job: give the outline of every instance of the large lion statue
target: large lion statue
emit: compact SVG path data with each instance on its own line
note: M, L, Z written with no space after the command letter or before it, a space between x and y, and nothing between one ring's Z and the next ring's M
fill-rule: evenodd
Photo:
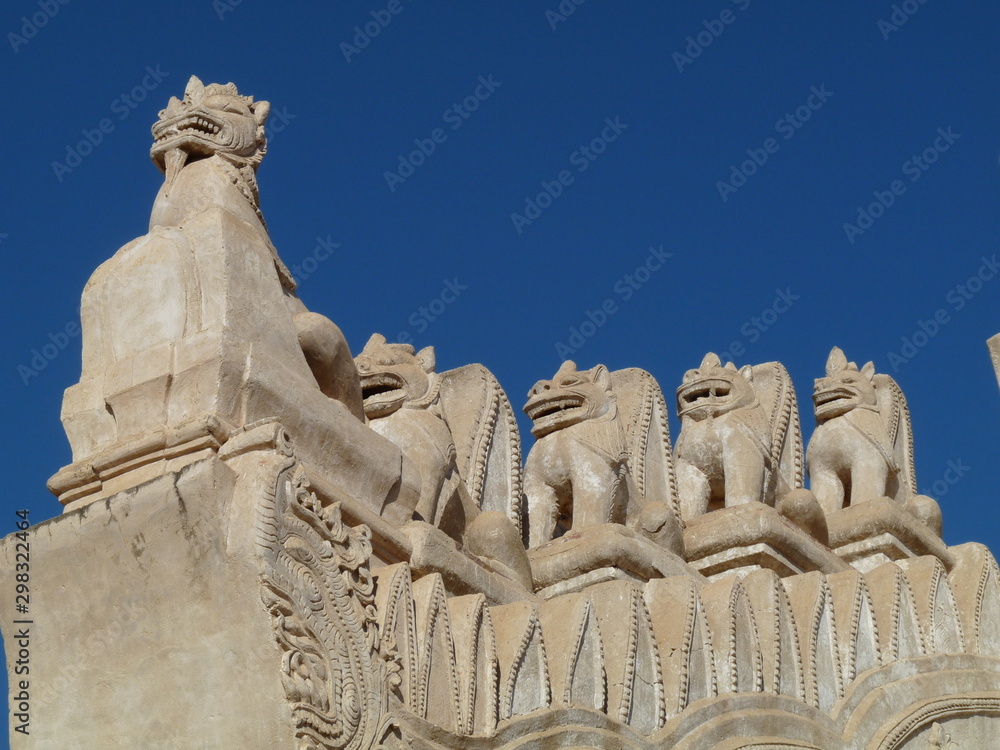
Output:
M154 164L164 173L165 179L154 203L149 227L181 227L194 216L210 207L221 208L260 230L259 238L269 247L299 339L299 344L322 393L344 403L359 420L363 419L359 380L348 345L339 327L325 316L309 311L294 293L295 281L271 243L260 208L256 173L266 153L265 123L270 110L269 103L240 95L235 84L204 84L193 75L187 85L183 99L172 97L152 129L154 143L150 152Z
M529 528L529 547L537 547L569 531L608 523L633 524L645 507L657 503L665 508L676 538L681 527L677 505L665 403L660 388L650 373L634 368L611 372L602 365L580 372L574 362L566 360L552 379L539 381L531 390L524 411L533 422L532 433L537 439L526 461L524 484Z
M773 507L781 496L803 486L803 452L797 404L791 380L785 368L776 362L738 368L730 362L723 366L717 355L708 353L699 367L687 372L677 392L677 406L682 425L675 451L675 460L681 509L685 520L715 509L750 502L762 502Z
M834 346L826 363L826 376L815 381L813 397L817 426L809 443L807 459L811 488L826 513L880 497L891 497L905 505L916 495L912 435L909 411L903 393L892 377L876 373L872 361L860 368L853 362L848 362L843 352Z

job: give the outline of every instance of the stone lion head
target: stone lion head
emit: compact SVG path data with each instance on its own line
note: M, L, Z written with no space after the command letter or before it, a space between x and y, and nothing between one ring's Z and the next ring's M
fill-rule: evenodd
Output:
M610 374L606 367L599 365L589 370L579 371L574 361L566 360L551 380L541 380L529 391L528 400L523 409L526 414L533 422L532 433L538 439L557 430L589 420L602 418L614 414L615 408Z
M417 408L428 405L435 395L437 378L435 371L436 360L433 348L427 347L417 352L410 344L390 344L381 334L373 334L360 354L354 360L360 376L364 414L370 421L391 415L404 406Z
M677 403L678 413L681 418L687 417L699 421L739 409L750 408L756 405L757 401L753 386L753 368L748 365L738 370L731 361L723 366L719 357L713 353L707 353L699 368L687 371L677 392Z
M253 97L241 96L233 83L204 85L197 77L191 76L182 101L173 96L151 129L154 140L150 153L155 165L170 178L170 173L189 162L219 154L224 155L241 166L248 165L256 169L266 152L265 124L271 105L265 101L254 101Z
M868 361L860 370L854 362L848 362L845 355L838 347L833 347L826 365L826 377L815 379L813 397L816 420L822 422L834 417L840 416L856 408L877 409L877 395L873 382L875 371L873 363Z

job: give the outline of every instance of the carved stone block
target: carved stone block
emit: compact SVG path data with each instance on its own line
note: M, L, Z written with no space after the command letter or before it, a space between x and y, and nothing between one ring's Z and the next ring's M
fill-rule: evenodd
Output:
M833 347L826 364L826 376L815 381L813 397L817 426L810 440L807 456L811 488L827 514L880 497L888 496L906 504L917 492L911 422L906 400L899 386L890 375L876 373L873 363L869 362L859 369L856 363L850 362L839 348Z
M397 664L379 649L374 608L374 585L368 569L371 547L367 527L351 528L342 523L339 504L324 503L313 493L281 427L271 422L233 436L222 457L212 456L29 530L26 543L9 536L0 546L4 570L14 570L18 542L29 546L32 562L32 597L27 613L16 613L10 596L1 603L5 639L10 643L18 628L29 628L31 647L30 679L32 695L30 738L12 732L16 747L134 748L139 747L368 747L384 738L387 693L397 679Z
M226 506L233 498L237 475L217 459L208 459L155 479L139 489L49 521L29 532L33 576L30 616L38 616L31 628L31 736L20 741L12 732L14 747L70 747L135 748L171 740L173 747L240 746L293 747L294 736L280 680L281 661L266 611L261 603L254 560L226 549ZM11 597L3 597L3 629L8 642L17 627ZM15 538L7 538L0 549L4 569L14 569Z
M886 562L891 562L924 555L931 555L939 559L949 569L954 565L954 557L940 537L891 498L880 498L839 510L827 515L831 549L840 557L859 570L867 572Z
M217 451L233 432L267 418L279 418L295 439L302 458L309 460L350 494L379 511L390 494L417 491L400 478L400 450L362 425L359 381L346 341L331 320L309 312L294 293L295 283L274 249L260 211L256 172L266 151L264 124L270 105L239 94L234 84L205 84L192 76L183 99L172 98L154 126L153 162L166 176L151 212L149 232L124 245L92 274L81 299L82 369L79 382L66 390L61 417L73 451L73 462L51 478L48 486L69 511L135 486Z
M783 577L813 571L833 573L850 568L826 547L793 524L772 508L761 503L749 503L729 508L722 509L688 520L684 538L688 563L711 580L735 572L748 572L760 569L770 569Z
M537 594L546 599L585 588L604 581L625 580L642 584L652 579L680 575L701 580L699 576L678 556L651 541L638 532L618 524L605 524L570 532L542 546L529 550L533 581Z

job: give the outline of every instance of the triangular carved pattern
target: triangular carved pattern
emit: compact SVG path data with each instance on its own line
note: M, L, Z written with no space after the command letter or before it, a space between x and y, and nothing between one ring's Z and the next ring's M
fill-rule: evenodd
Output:
M450 622L446 595L443 583L439 574L431 574L416 581L413 586L418 638L419 658L418 662L415 698L413 704L416 714L451 731L457 731L463 724L455 651L455 643Z
M418 661L416 619L409 566L401 563L376 570L377 588L377 607L380 617L380 631L384 649L396 654L400 669L399 698L413 711Z

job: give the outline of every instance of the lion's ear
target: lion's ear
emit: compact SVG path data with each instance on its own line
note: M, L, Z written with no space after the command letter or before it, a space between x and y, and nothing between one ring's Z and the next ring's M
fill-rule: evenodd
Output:
M269 115L270 109L270 103L267 101L259 101L249 105L258 126L263 126Z
M860 372L870 381L873 380L875 373L875 367L873 362L869 360L863 367Z
M746 365L739 369L739 374L743 376L746 380L752 383L753 381L753 369L751 365Z
M593 382L601 387L606 391L610 391L611 387L611 378L610 373L605 365L597 365L591 370Z
M431 373L435 371L436 363L436 356L433 346L428 346L416 353L416 357L423 370L427 373Z

